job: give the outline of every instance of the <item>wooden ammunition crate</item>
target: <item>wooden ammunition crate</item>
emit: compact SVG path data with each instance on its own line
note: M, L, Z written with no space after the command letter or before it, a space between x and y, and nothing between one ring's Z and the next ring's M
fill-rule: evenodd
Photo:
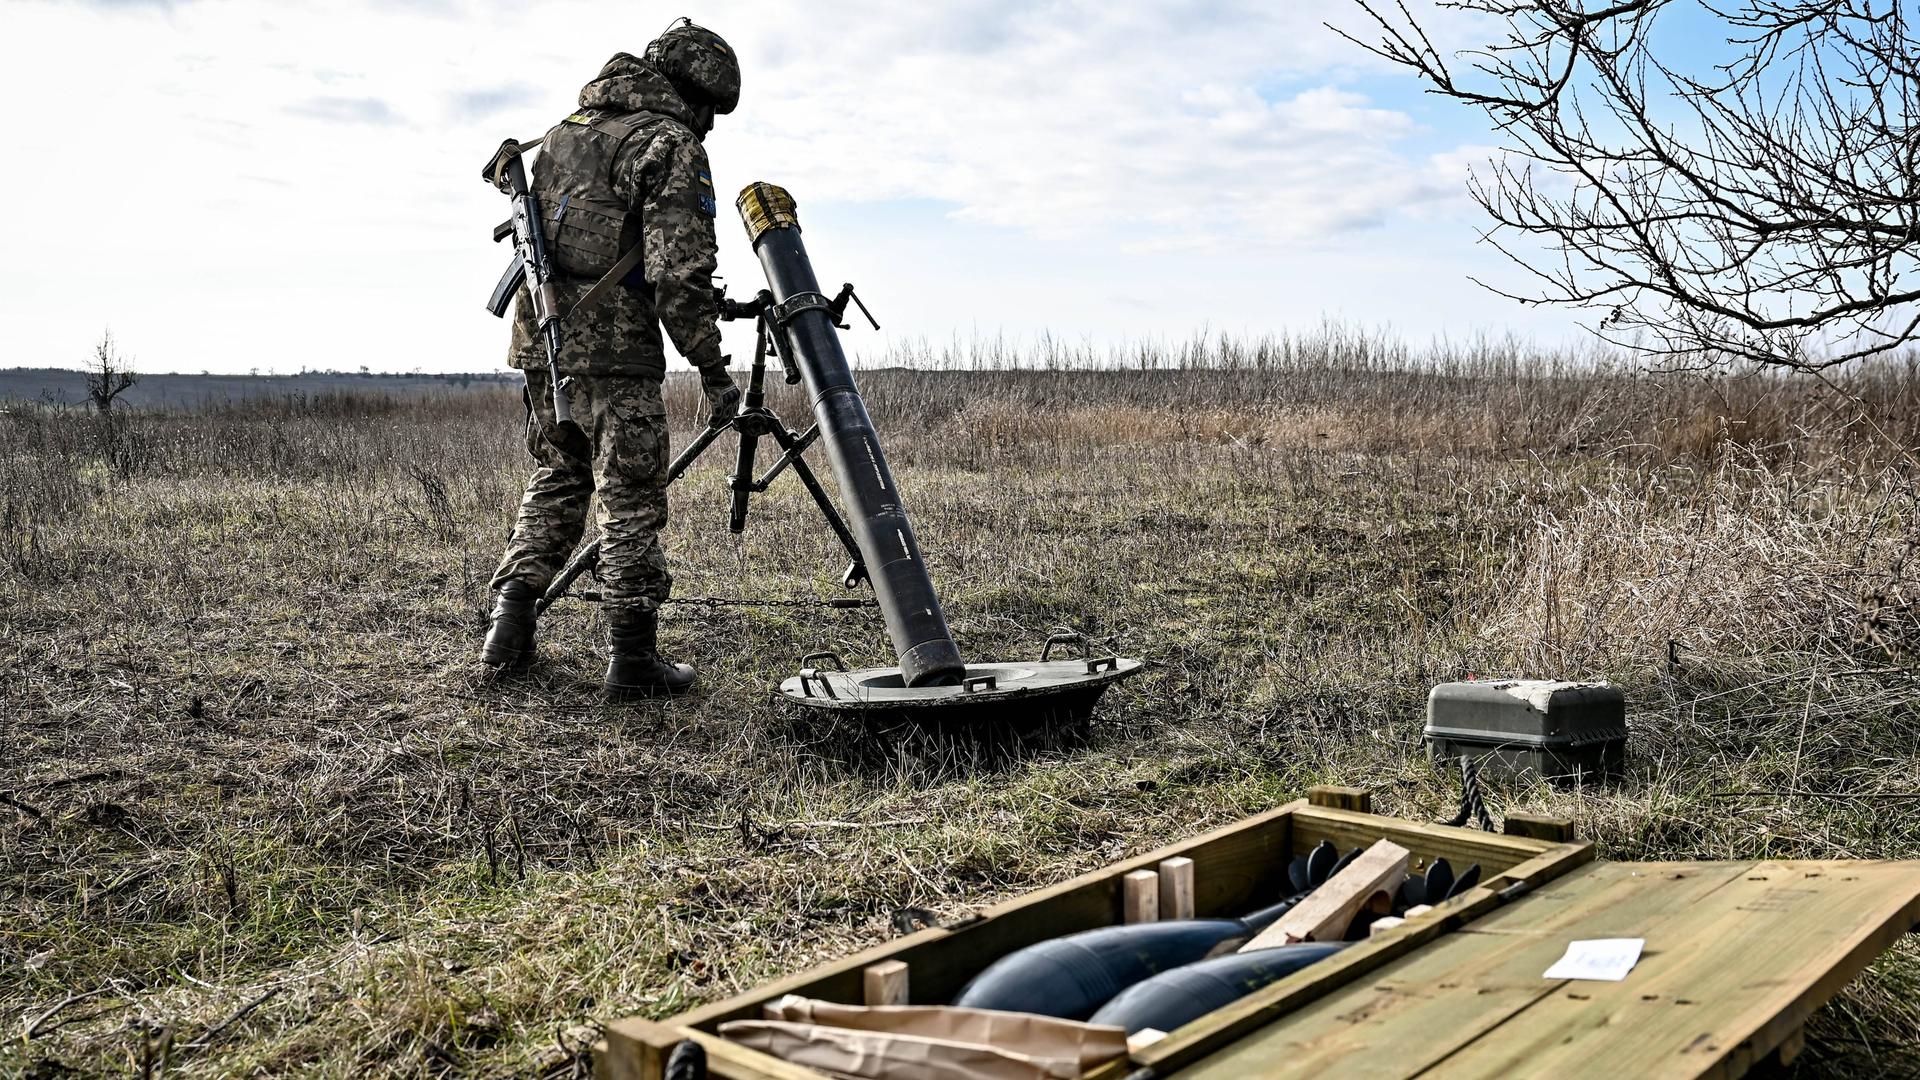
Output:
M711 1075L736 1080L824 1080L823 1075L719 1038L716 1028L728 1020L760 1018L761 1006L788 993L858 1005L866 968L892 959L907 963L912 1004L945 1004L979 971L1003 955L1044 939L1122 922L1126 875L1180 855L1193 860L1195 915L1236 916L1285 894L1289 860L1328 839L1343 851L1385 838L1411 850L1415 872L1442 856L1458 870L1480 863L1482 882L1426 915L1385 931L1185 1026L1089 1075L1099 1080L1329 1075L1486 1077L1538 1075L1738 1076L1759 1059L1797 1052L1801 1022L1920 918L1920 863L1595 863L1592 843L1575 840L1566 821L1510 814L1504 835L1374 816L1365 791L1322 786L1303 800L984 910L971 922L918 932L660 1023L635 1017L609 1024L595 1064L602 1080L658 1080L674 1045L693 1038L707 1049ZM1571 938L1646 936L1649 950L1625 983L1561 983L1541 976ZM1636 1064L1624 1074L1606 1064L1624 1055Z

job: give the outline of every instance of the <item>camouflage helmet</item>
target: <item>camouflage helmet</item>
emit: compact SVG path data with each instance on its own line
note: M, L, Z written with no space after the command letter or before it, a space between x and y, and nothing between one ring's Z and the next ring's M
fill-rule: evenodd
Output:
M669 80L690 105L710 107L717 114L730 113L737 106L741 83L741 72L734 52L720 36L683 17L648 45L644 60Z

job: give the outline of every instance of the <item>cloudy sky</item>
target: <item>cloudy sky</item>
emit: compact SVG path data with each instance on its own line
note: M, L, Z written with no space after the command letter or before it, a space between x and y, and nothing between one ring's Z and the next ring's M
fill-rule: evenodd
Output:
M488 238L506 206L478 170L502 137L532 138L569 111L578 88L613 51L635 51L683 12L726 36L746 67L742 104L707 141L722 192L765 178L793 191L822 281L855 280L887 330L849 342L868 357L897 341L1053 337L1096 342L1309 328L1326 317L1392 328L1415 340L1512 329L1545 342L1575 335L1567 315L1525 311L1468 283L1469 273L1509 281L1464 196L1464 172L1492 140L1473 115L1433 100L1322 28L1323 20L1358 25L1348 0L834 2L528 3L273 3L200 0L47 3L16 0L0 8L0 115L11 138L0 285L9 366L76 365L107 326L147 370L484 370L500 365L507 331L481 307L508 254ZM723 199L721 270L740 294L760 284L740 227ZM732 351L745 350L745 329L729 328Z

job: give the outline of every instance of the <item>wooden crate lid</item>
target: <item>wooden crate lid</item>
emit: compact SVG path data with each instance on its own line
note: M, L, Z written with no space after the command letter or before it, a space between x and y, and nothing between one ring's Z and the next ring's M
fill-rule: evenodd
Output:
M1486 1077L1523 1075L1687 1078L1739 1074L1778 1047L1794 1047L1803 1020L1920 919L1920 862L1600 863L1589 865L1478 921L1470 933L1451 933L1207 1056L1176 1075L1194 1080L1328 1075ZM1629 976L1619 983L1548 980L1542 975L1574 939L1644 937L1646 950Z

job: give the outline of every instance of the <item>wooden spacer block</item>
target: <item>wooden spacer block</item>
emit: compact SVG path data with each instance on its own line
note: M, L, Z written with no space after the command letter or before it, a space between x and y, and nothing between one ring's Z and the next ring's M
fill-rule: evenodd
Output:
M1373 921L1369 928L1369 936L1375 936L1404 924L1406 920L1402 917L1386 916Z
M1159 914L1159 875L1153 870L1139 870L1127 873L1123 879L1123 915L1125 923L1133 923L1157 921Z
M1409 920L1423 916L1427 914L1433 910L1433 905L1422 904L1409 907L1402 915L1402 920Z
M1371 794L1366 789L1331 785L1315 785L1308 788L1307 795L1310 805L1371 814Z
M1505 817L1503 828L1506 834L1556 843L1568 843L1576 839L1572 821L1565 818L1543 815L1511 813Z
M1393 894L1405 879L1411 851L1388 840L1378 840L1359 857L1312 892L1305 899L1239 949L1246 953L1303 941L1337 941L1343 939L1359 910L1379 893Z
M864 1003L869 1006L909 1005L909 967L904 961L888 960L867 966L863 971Z
M1804 1050L1806 1041L1805 1036L1805 1029L1803 1025L1794 1028L1773 1051L1773 1056L1780 1067L1789 1066Z
M1172 857L1161 862L1158 867L1159 883L1158 913L1160 919L1192 919L1195 915L1194 888L1194 861L1186 857Z

